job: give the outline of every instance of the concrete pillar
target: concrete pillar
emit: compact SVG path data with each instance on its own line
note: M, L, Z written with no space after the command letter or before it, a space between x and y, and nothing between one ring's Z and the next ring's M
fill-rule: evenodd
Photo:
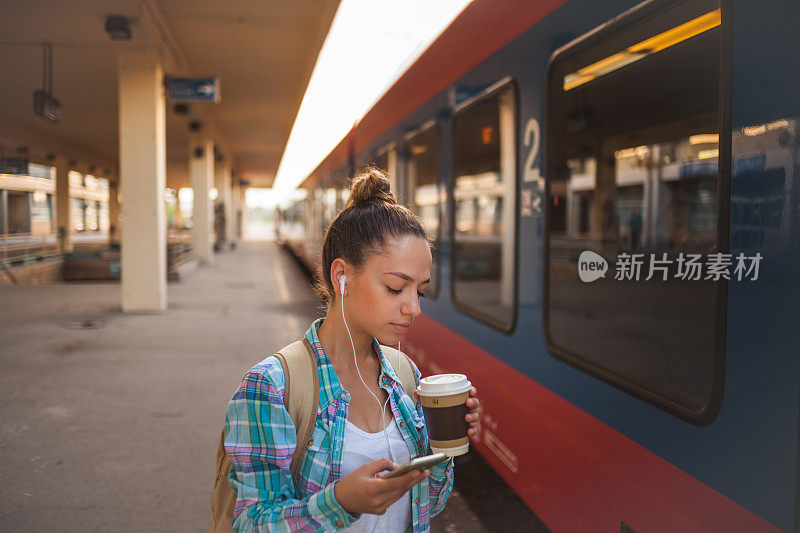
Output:
M243 208L244 203L243 199L244 195L243 187L241 185L240 180L234 179L232 195L233 223L233 228L234 242L238 242L242 240L242 230L244 213Z
M192 223L193 249L195 256L199 258L204 265L212 265L214 260L213 241L213 213L212 202L208 196L213 185L214 175L213 141L208 132L201 130L190 134L189 149L189 176L193 191L193 218Z
M109 240L111 245L115 246L121 244L122 226L120 218L121 213L120 196L121 196L119 175L109 177Z
M68 159L60 157L55 160L56 178L56 234L58 237L62 253L67 253L73 250L71 211L69 176L70 167Z
M122 309L126 312L160 312L167 308L166 279L166 212L163 198L166 180L166 118L163 82L164 74L159 52L155 50L131 50L119 50L118 61L120 149L120 163L119 180L122 197L121 223L123 227L121 243Z
M184 222L183 214L180 208L180 204L178 200L177 191L176 188L176 193L173 221L175 231L176 230L182 230Z
M223 180L224 192L222 195L225 207L226 229L226 242L229 248L232 248L236 239L235 232L236 225L235 222L235 216L233 206L233 191L232 174L230 165L227 161L224 168Z
M226 245L230 245L233 241L234 235L233 228L235 227L233 214L232 199L233 192L232 189L230 163L224 159L216 162L215 167L215 187L219 193L216 202L222 204L224 209L225 227L224 234L220 240Z
M226 219L227 223L226 228L226 237L229 248L233 249L237 240L236 223L236 214L234 202L234 197L235 191L233 182L234 180L230 166L228 166L228 181L227 192L226 215Z

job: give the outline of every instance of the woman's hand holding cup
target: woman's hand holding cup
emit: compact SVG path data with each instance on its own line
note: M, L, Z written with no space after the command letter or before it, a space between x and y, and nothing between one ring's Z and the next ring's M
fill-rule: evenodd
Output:
M415 485L427 478L430 473L428 469L422 472L415 470L394 478L386 479L375 476L381 472L399 467L387 458L382 458L377 460L367 463L336 482L334 489L334 496L341 506L350 514L369 514L382 515L390 505L398 500Z
M469 392L470 397L466 400L466 404L469 409L469 411L465 418L465 419L469 424L468 435L474 436L478 433L479 417L480 419L479 408L479 401L477 398L477 388L472 387Z

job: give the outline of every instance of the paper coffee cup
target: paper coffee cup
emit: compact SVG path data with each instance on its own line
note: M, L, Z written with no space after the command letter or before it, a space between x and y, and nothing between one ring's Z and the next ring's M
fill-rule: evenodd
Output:
M467 453L469 446L469 438L467 432L470 424L464 419L469 410L466 405L472 385L464 374L440 374L422 378L417 391L424 415L431 449L435 453L445 453L450 456L455 456Z

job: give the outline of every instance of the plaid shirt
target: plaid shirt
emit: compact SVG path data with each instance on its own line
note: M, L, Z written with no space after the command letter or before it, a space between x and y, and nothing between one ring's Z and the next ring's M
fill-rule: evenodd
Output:
M317 319L304 335L313 348L317 360L319 381L319 408L307 455L301 466L296 484L291 478L290 465L296 446L296 429L283 403L285 389L282 366L276 357L271 356L256 365L246 374L228 406L225 425L225 447L232 464L228 479L237 496L233 525L235 531L268 531L281 532L337 530L351 525L360 516L349 514L334 497L334 483L341 478L342 454L346 421L348 417L350 395L342 386L317 337L317 329L324 319ZM431 454L421 406L405 394L400 381L381 350L377 340L372 339L381 363L380 386L389 393L391 410L412 458ZM431 518L443 509L453 486L453 460L450 458L430 468L431 476L411 489L413 533L429 532ZM413 364L418 384L420 371Z

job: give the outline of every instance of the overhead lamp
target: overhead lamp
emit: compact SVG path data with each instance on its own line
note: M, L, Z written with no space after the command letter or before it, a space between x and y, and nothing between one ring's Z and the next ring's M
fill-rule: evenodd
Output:
M105 25L105 31L113 41L128 41L132 39L132 32L130 28L130 22L127 17L118 15L111 15L106 18Z
M60 101L53 95L52 56L52 43L43 43L43 88L34 91L34 114L37 116L55 124L59 123L61 119L61 110Z

